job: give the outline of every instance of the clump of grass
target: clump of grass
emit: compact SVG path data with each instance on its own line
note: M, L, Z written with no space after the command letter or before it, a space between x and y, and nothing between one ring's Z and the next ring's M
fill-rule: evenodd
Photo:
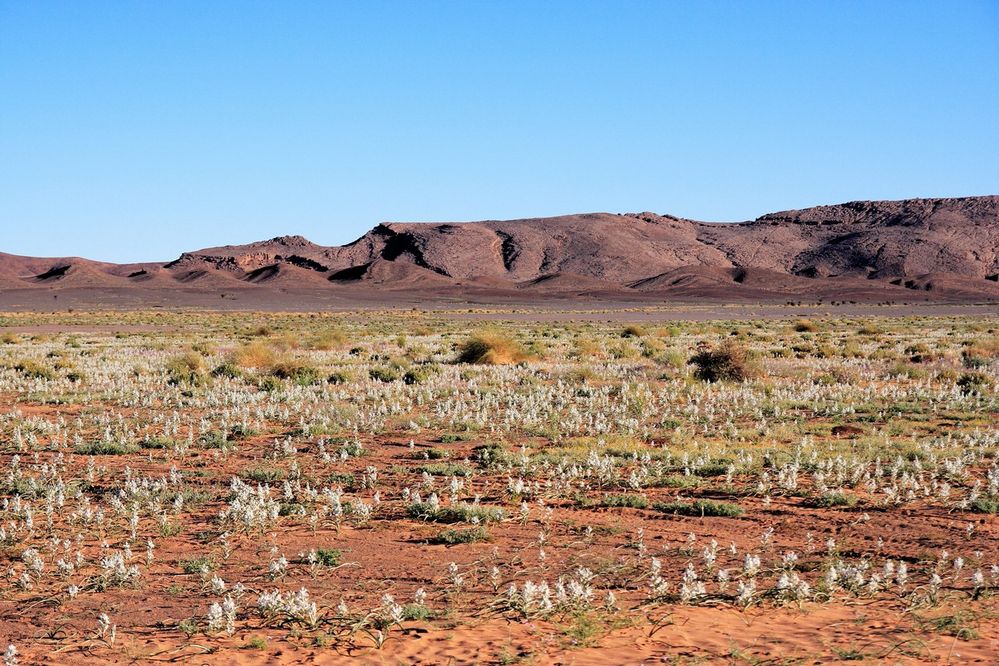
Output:
M327 376L327 383L333 385L340 385L349 383L352 377L347 372L341 371L336 371Z
M409 509L410 516L418 519L441 523L475 522L482 523L504 520L505 514L502 508L477 504L470 504L462 503L448 506L432 505L428 502L418 502L410 504Z
M699 517L736 517L743 514L743 509L735 504L705 500L697 500L690 502L677 501L654 503L653 509L665 513Z
M404 383L408 385L425 383L434 373L436 368L429 366L417 366L409 369L404 373L402 378Z
M794 325L793 330L800 333L807 332L814 332L818 331L818 326L813 322L806 319L797 321Z
M634 494L618 494L614 495L607 495L601 500L600 505L604 507L618 508L623 507L645 509L648 505L648 500L644 495Z
M128 455L136 452L140 449L137 445L108 441L96 441L94 442L87 442L78 444L74 450L77 455Z
M342 553L339 549L317 548L312 552L312 556L317 564L328 567L335 567L340 564L342 557Z
M699 379L710 382L723 381L733 381L738 382L757 377L762 373L756 358L744 347L731 341L727 341L720 346L712 349L704 349L690 358L689 363L695 366L695 376Z
M306 345L309 349L321 351L328 351L340 348L347 342L347 337L342 331L335 329L329 329L318 333L308 339Z
M230 361L226 361L212 370L212 376L218 378L238 379L242 377L243 373L241 367Z
M371 379L385 383L390 383L399 379L399 373L394 368L388 367L377 367L372 369L368 372Z
M177 385L197 386L203 383L206 377L204 358L195 352L187 352L168 361L165 367L168 374L170 384Z
M972 502L971 507L974 512L989 514L999 514L999 498L979 497Z
M447 529L430 539L430 543L437 544L452 545L474 543L488 540L489 536L487 529L481 525L476 527L467 529Z
M217 568L215 564L209 557L198 557L182 560L178 564L183 572L189 574L205 574Z
M241 347L231 352L228 358L228 362L240 368L264 368L272 366L275 362L276 358L274 350L270 347L260 342L252 342Z
M241 474L242 477L258 483L272 483L280 480L284 478L285 472L279 468L269 467L257 467L244 470Z
M55 378L55 374L53 370L33 360L23 360L18 362L12 367L27 378L50 380Z
M293 359L285 359L274 364L270 370L270 375L279 379L290 380L296 384L303 386L318 384L321 380L320 372L315 368L300 361Z
M850 507L855 505L857 501L857 497L840 492L835 491L828 492L818 496L806 499L804 503L807 506L817 508Z
M521 363L529 359L527 351L514 339L500 332L494 331L483 331L473 335L460 345L456 362L467 364L502 365Z
M450 454L446 450L434 448L426 448L415 450L412 455L413 458L423 460L439 460L448 458Z
M636 324L632 324L625 327L621 333L621 337L629 338L632 337L643 337L648 334L644 327Z
M266 637L256 636L252 636L241 646L243 649L252 650L266 650L268 647L268 643Z
M455 476L466 477L471 475L473 471L470 467L456 462L441 462L422 465L416 468L416 472L425 473L435 476Z
M968 372L962 374L957 381L956 384L963 394L968 395L974 394L978 395L986 393L992 387L992 380L987 374L980 372Z

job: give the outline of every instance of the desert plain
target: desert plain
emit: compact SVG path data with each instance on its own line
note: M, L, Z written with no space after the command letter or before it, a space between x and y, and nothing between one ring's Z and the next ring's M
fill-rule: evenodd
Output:
M999 431L996 427L999 316L994 305L811 308L771 305L764 312L753 308L503 309L395 309L316 313L164 311L13 312L0 316L0 635L22 663L694 664L995 663L999 649Z

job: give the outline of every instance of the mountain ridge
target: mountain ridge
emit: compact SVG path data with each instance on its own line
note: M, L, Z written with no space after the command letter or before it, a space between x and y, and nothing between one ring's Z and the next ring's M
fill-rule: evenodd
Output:
M220 290L306 290L375 295L380 291L412 292L430 299L440 296L524 294L525 298L618 297L640 300L667 300L680 297L744 300L810 296L873 299L904 299L916 293L936 299L999 300L999 195L974 197L909 199L896 201L860 201L773 212L745 222L705 222L659 213L588 213L541 218L431 223L383 222L345 246L323 246L297 235L277 236L267 240L188 251L171 261L122 264L93 261L77 257L42 258L0 254L0 290L77 289Z

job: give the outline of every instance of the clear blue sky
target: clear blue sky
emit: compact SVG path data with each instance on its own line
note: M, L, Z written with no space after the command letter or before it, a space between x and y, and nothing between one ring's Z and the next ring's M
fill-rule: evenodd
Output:
M978 1L608 2L502 1L419 2L21 1L0 0L0 251L40 255L77 254L105 260L168 260L187 249L298 233L324 244L347 243L381 220L447 221L551 215L570 212L651 210L710 220L745 220L773 210L860 199L999 193L999 3Z

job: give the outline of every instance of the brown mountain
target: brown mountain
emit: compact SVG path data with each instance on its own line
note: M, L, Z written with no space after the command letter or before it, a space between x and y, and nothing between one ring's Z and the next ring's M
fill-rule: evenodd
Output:
M117 265L76 258L40 259L0 254L0 291L79 289L156 291L167 302L169 294L228 292L250 299L255 292L322 293L334 298L377 299L379 293L409 294L413 299L485 299L594 298L644 300L713 298L722 300L837 299L878 300L999 300L999 196L961 198L855 202L773 213L742 223L707 223L652 213L622 214L597 213L521 220L456 223L384 223L348 245L326 247L297 236L188 252L170 263Z

